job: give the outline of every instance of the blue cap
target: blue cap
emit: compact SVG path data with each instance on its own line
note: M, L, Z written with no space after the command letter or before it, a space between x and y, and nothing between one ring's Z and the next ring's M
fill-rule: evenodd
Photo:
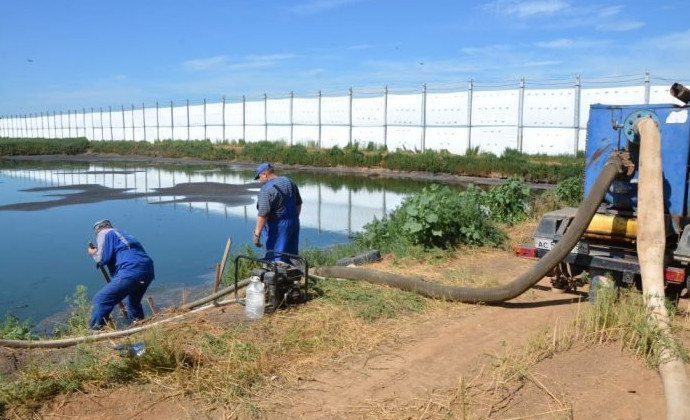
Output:
M254 180L258 180L261 173L267 170L271 170L273 169L273 165L269 163L264 162L259 165L256 169Z

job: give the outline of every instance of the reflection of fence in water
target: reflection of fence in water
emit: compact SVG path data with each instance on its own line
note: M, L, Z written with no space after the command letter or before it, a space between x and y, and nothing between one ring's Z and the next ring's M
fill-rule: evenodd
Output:
M181 183L195 183L208 182L228 184L245 184L252 181L249 177L233 174L204 171L191 173L165 170L154 168L115 169L91 164L89 168L75 171L62 169L54 170L41 170L13 169L0 171L3 175L49 186L67 186L89 184L96 184L110 188L127 189L132 193L143 193L152 194L140 199L152 204L169 202L171 207L222 215L226 217L240 217L246 221L256 219L256 194L252 196L254 204L235 207L213 202L195 202L177 203L173 200L185 198L181 196L167 196L156 194L158 189L173 187ZM300 185L300 192L304 202L300 219L303 228L314 228L320 231L343 232L349 235L360 230L375 218L381 218L401 203L406 195L382 190L371 191L364 189L354 191L342 186L338 190L319 184Z

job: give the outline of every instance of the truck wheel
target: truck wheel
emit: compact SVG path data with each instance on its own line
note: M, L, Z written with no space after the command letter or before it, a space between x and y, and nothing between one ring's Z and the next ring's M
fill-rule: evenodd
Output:
M666 285L665 292L666 298L675 306L677 306L679 301L683 286L682 284L668 283Z

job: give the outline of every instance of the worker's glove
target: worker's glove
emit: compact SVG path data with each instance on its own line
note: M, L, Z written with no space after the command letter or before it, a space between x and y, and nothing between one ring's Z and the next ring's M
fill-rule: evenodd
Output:
M253 234L253 241L254 245L258 248L261 248L262 246L261 239L261 235L256 235L254 232Z

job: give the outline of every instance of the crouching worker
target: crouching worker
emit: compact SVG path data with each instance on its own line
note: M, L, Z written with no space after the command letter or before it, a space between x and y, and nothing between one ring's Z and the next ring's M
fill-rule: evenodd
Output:
M109 220L102 220L95 223L93 228L97 239L97 245L89 243L88 252L93 258L98 268L107 267L112 280L102 288L93 298L93 309L89 325L91 329L97 330L102 328L109 320L114 306L124 300L126 307L129 322L145 318L141 302L144 294L154 278L154 265L152 260L147 254L142 245L137 239L123 231L113 227Z

